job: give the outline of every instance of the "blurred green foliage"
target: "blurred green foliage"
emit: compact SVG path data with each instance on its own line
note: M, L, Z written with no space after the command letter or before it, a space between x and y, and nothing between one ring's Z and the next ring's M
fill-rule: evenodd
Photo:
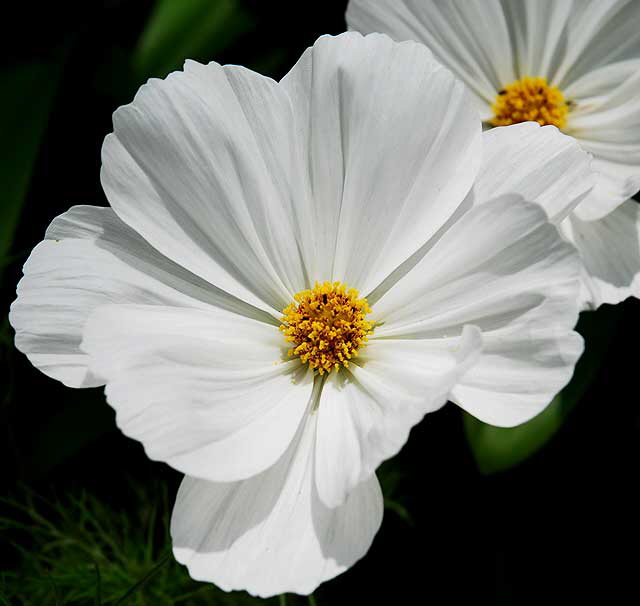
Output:
M198 583L190 578L186 570L172 558L168 533L170 509L167 487L157 481L145 486L129 482L135 507L119 510L86 492L49 501L25 488L21 497L3 500L5 515L0 518L0 532L13 548L19 563L15 570L4 572L0 578L0 604L18 604L22 606L82 606L91 604L106 606L163 606L168 605L201 606L250 606L260 604L276 604L278 599L266 600L256 599L243 592L227 593L210 584Z
M239 36L251 30L255 25L255 20L238 0L179 0L158 0L133 56L133 67L138 80L143 81L150 77L163 77L169 72L180 68L185 59L208 61Z

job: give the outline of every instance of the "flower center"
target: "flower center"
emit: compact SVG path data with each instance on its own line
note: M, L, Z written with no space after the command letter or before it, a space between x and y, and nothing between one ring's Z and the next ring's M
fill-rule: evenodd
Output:
M358 298L358 291L354 289L347 290L345 285L338 281L332 282L316 283L313 289L301 291L294 296L295 302L284 309L280 329L284 334L287 341L294 345L288 352L289 356L298 355L301 361L322 374L341 367L348 367L350 359L358 355L358 351L367 341L367 336L372 333L373 324L364 318L371 310L365 298Z
M559 128L565 128L569 108L569 104L564 100L564 96L559 89L548 85L545 78L524 77L512 83L499 92L492 107L495 116L489 122L494 126L504 126L527 121L535 121L542 125L554 125Z

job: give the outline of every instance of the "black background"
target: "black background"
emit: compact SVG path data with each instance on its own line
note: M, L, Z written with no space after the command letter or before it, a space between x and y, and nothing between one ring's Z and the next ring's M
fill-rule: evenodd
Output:
M488 476L479 473L465 439L460 411L451 404L418 425L394 465L403 472L397 492L415 522L412 526L389 510L369 555L349 571L316 591L318 604L456 604L566 604L592 598L607 603L638 603L638 495L640 418L637 391L640 303L630 300L621 305L621 319L605 361L588 392L550 443L525 463L509 471ZM103 138L111 129L111 113L119 105L130 101L138 85L126 72L125 61L146 21L154 3L114 1L101 3L25 3L5 13L2 62L7 65L33 57L50 57L61 50L67 54L63 77L39 154L12 252L17 256L5 271L0 302L3 317L14 297L22 263L53 218L75 204L107 205L99 183L100 149ZM73 391L42 375L16 350L7 352L3 362L0 448L3 493L14 495L22 483L38 491L62 494L86 487L108 503L126 507L128 494L122 487L123 473L143 483L152 475L169 484L172 495L181 476L164 465L148 462L140 445L120 435L100 389ZM256 18L256 28L214 56L197 58L254 66L268 49L281 48L280 60L267 74L279 79L319 34L343 32L345 3L267 2L244 2ZM13 552L3 549L3 565L8 569L17 564ZM12 142L0 141L7 154Z

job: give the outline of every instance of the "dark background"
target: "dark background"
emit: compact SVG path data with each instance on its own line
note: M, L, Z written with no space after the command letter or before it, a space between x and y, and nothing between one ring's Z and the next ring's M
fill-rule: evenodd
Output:
M138 86L151 75L165 75L167 62L134 64L140 38L153 13L155 1L112 2L24 3L3 14L2 95L2 161L11 167L26 139L21 130L43 119L16 226L3 265L0 299L2 330L0 380L0 457L2 489L0 571L0 604L99 604L83 595L69 598L58 566L34 564L44 552L62 560L68 543L48 545L38 537L37 528L47 522L74 535L73 523L61 521L60 507L74 516L73 500L86 493L105 507L130 518L134 527L149 524L153 542L149 563L160 558L167 546L164 525L139 516L140 499L156 502L166 516L181 476L165 465L148 462L139 444L120 435L100 389L71 390L39 373L11 344L13 333L5 320L24 261L53 218L75 204L107 205L99 183L100 147L110 129L113 109L130 101ZM466 436L461 412L451 404L416 427L402 453L383 468L383 484L389 504L383 525L368 555L348 572L322 586L314 595L318 604L383 603L564 604L592 598L607 603L638 603L638 487L640 420L637 391L640 303L633 300L598 312L589 335L594 341L608 341L602 366L589 372L594 382L579 402L562 413L563 424L544 446L521 463L498 473L481 473ZM345 2L230 2L232 16L201 43L186 47L192 58L245 65L278 79L320 34L343 32ZM166 575L181 575L181 587L197 587L176 564L160 570L122 604L173 604L173 598L144 598ZM204 602L181 600L180 604L245 603L242 593L230 598L213 590ZM0 192L0 211L4 211L6 188L14 187L18 173L0 169L5 191ZM24 64L37 65L36 78L16 81L11 75ZM43 118L32 118L32 113L48 90L52 100ZM44 523L19 507L34 499ZM170 52L192 36L187 25L178 39L168 44ZM109 578L102 577L102 601L110 605ZM89 556L82 574L94 581ZM287 604L306 604L306 599L288 595Z

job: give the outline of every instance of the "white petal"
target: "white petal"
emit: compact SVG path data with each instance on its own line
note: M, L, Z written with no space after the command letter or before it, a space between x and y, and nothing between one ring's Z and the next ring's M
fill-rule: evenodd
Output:
M569 85L563 92L567 98L571 99L575 103L570 115L570 119L592 112L598 108L609 103L616 92L627 83L634 78L640 68L640 57L607 65L589 71L583 76Z
M602 66L640 57L640 30L637 26L640 16L640 4L634 0L583 0L570 2L563 0L563 4L570 5L570 13L566 28L561 40L564 56L556 74L554 83L562 89L569 88L571 84L589 72ZM532 6L539 2L526 2ZM522 3L524 0L511 0Z
M570 380L576 363L583 350L583 341L578 333L568 332L567 327L575 323L577 315L566 308L575 295L575 288L568 288L564 291L556 288L556 299L548 298L533 311L524 311L521 316L490 332L483 331L484 350L481 357L451 392L451 400L479 419L487 423L503 427L509 427L524 423L541 412ZM564 320L563 325L558 320Z
M335 507L344 502L353 487L371 475L382 461L396 454L407 440L410 431L424 416L445 404L450 389L479 357L482 345L481 335L477 328L466 326L461 338L440 342L425 340L372 340L349 366L349 370L331 374L324 384L317 412L318 428L316 447L316 479L319 496L328 507Z
M566 234L577 246L584 264L584 282L585 300L589 307L595 308L604 303L616 304L631 296L640 297L640 206L635 200L628 200L612 212L598 221L581 221L577 216L572 216L565 221Z
M626 70L620 70L616 65L599 71L598 86L608 88L608 92L597 97L583 98L575 97L576 109L570 112L567 128L569 133L582 140L603 158L611 161L640 164L640 155L637 131L640 127L640 61L625 62ZM621 144L617 154L609 152L608 148L598 148L600 143L609 144ZM630 159L631 148L636 152Z
M311 393L312 375L295 360L287 361L285 341L276 327L221 310L197 310L155 306L107 305L96 309L87 322L81 348L89 354L91 370L107 379L106 393L108 402L117 411L116 422L126 435L142 442L149 458L160 460L189 475L216 481L232 481L256 474L273 464L289 445L299 425Z
M582 220L587 221L597 220L603 218L640 190L640 175L639 166L607 161L598 156L591 143L587 144L581 139L580 144L586 149L590 148L595 157L592 164L593 169L598 173L596 184L589 194L582 200L574 210L574 214ZM613 143L611 144L597 144L600 151L605 147L616 155L622 151L623 145Z
M498 91L506 84L516 79L513 69L514 63L507 24L499 0L470 0L439 2L432 0L350 0L346 16L349 28L363 33L378 32L386 33L396 40L413 40L427 45L438 59L466 84L477 98L478 106L486 108L492 104Z
M208 307L212 305L258 319L274 322L271 316L221 291L172 262L150 246L136 233L118 219L111 209L79 205L55 219L47 231L46 240L36 246L24 267L24 276L18 286L18 297L11 307L10 321L16 332L16 347L27 355L32 363L46 374L72 387L90 387L104 383L88 371L86 354L79 350L83 327L89 314L98 306L107 303L138 303L195 307Z
M240 67L186 62L185 72L174 72L164 80L152 79L139 90L133 102L114 112L114 133L106 138L103 148L102 183L110 203L118 215L157 249L202 278L254 305L278 314L306 284L291 206L307 193L300 183L293 143L292 118L289 100L276 82Z
M602 218L640 189L640 60L633 60L605 67L590 73L571 87L576 108L569 115L567 131L578 139L583 148L595 155L594 167L600 174L599 180L591 195L575 210L582 220L592 220Z
M551 81L555 81L556 71L566 52L566 30L568 22L576 9L571 0L503 0L504 17L507 23L511 37L515 44L514 59L516 67L516 77L531 76L545 77Z
M315 439L315 415L311 415L288 450L276 464L258 476L236 483L215 483L185 478L179 491L171 522L174 555L179 562L187 565L193 579L212 582L226 590L243 589L254 595L265 597L287 592L310 594L320 583L345 571L367 552L380 525L383 511L382 496L375 475L357 486L342 506L330 510L318 499L313 478L313 443Z
M386 322L374 332L378 338L396 338L437 339L459 335L464 324L473 324L481 328L484 348L478 362L470 368L452 392L452 399L481 420L498 425L511 425L525 421L541 411L569 379L581 350L581 339L572 329L578 317L579 258L575 249L564 241L538 205L526 203L513 196L504 196L473 208L452 225L426 253L422 260L373 306L374 320Z
M444 223L459 205L470 188L480 162L481 125L462 84L435 62L426 47L411 42L395 44L387 36L346 33L335 38L322 37L308 50L281 83L290 96L301 141L302 162L308 173L314 204L300 211L315 229L314 252L307 255L316 261L309 273L315 280L337 279L367 293L416 250Z
M552 221L557 222L565 217L581 199L585 197L595 183L596 175L591 168L591 157L583 151L574 139L562 134L553 126L540 127L535 121L504 127L494 128L484 133L484 156L482 165L472 191L474 203L481 203L502 194L511 193L519 194L526 200L540 204Z

